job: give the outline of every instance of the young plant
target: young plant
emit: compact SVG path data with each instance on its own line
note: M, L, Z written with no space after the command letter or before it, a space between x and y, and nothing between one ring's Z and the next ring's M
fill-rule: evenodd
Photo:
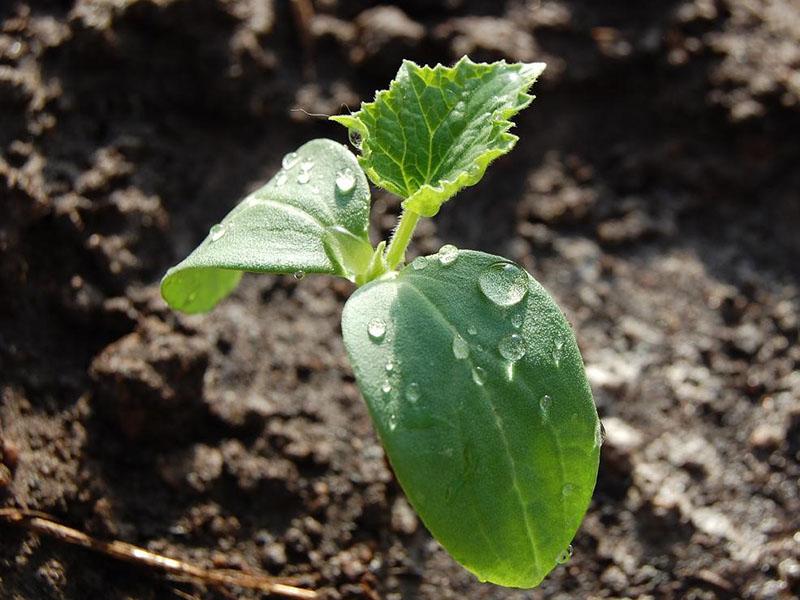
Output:
M554 566L568 558L572 539L586 511L596 480L601 440L599 422L574 334L554 300L530 274L506 258L446 245L436 255L419 257L405 267L405 252L419 218L435 216L443 204L463 188L479 182L491 160L510 151L516 142L509 119L534 99L527 92L544 68L544 64L475 64L466 57L451 68L404 62L391 86L352 115L331 117L348 128L358 159L345 146L326 139L313 140L285 156L276 177L237 205L188 258L168 271L162 282L162 295L173 308L191 313L207 311L233 290L244 271L272 273L318 273L343 276L360 286L343 308L342 331L355 376L399 482L428 529L451 555L481 580L524 589L538 585ZM368 238L370 195L367 176L375 185L403 197L403 212L390 243L372 247Z

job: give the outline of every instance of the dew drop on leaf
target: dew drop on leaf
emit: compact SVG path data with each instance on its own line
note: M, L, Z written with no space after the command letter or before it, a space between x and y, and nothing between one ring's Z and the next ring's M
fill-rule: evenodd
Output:
M516 329L520 329L524 321L524 313L517 313L511 316L511 325Z
M472 371L472 376L473 380L477 385L482 386L485 384L486 378L486 371L481 367L475 367Z
M391 361L386 363L385 368L386 372L388 373L392 372L394 368L394 364Z
M302 171L298 174L297 179L297 183L301 185L307 184L311 179L311 175L309 171Z
M456 359L461 360L468 358L469 354L469 346L466 340L460 335L456 334L453 339L452 346L452 350L454 355Z
M574 491L574 487L573 484L569 483L565 483L563 487L562 488L562 495L565 497L569 496Z
M299 155L295 152L290 152L283 157L282 162L282 167L288 170L294 167L297 163L299 159Z
M405 393L406 398L411 402L415 402L420 398L420 393L419 384L415 382L411 382L407 387Z
M540 400L539 404L544 417L548 416L550 408L552 404L552 398L548 395L544 395Z
M605 440L606 434L604 426L602 421L598 421L598 426L595 431L595 448L601 448Z
M276 187L280 187L284 185L286 183L287 177L286 173L284 171L280 171L276 177L275 182Z
M335 181L336 188L340 193L347 194L353 190L355 186L355 176L351 168L345 168L337 173Z
M501 307L508 307L518 304L526 295L528 291L528 277L524 270L510 262L498 262L491 265L481 272L478 279L479 286L483 294L494 304Z
M391 393L392 389L391 385L389 381L385 381L387 382L384 382L381 388L383 394L387 395Z
M557 559L557 564L565 564L570 560L573 555L573 548L571 544L565 550L561 552Z
M458 248L455 245L448 244L441 247L438 253L438 259L441 265L448 266L452 264L458 258L459 252Z
M512 362L515 362L519 360L524 356L526 352L524 340L519 334L513 333L504 337L499 343L498 350L502 357Z
M314 166L314 162L310 160L306 160L301 163L300 166L301 171L308 172L312 170Z
M477 335L477 328L473 325L469 325L467 329L467 331L471 336Z
M564 343L559 337L554 343L552 354L553 361L556 368L560 367L561 354Z
M389 414L388 420L388 424L390 431L394 431L397 425L397 414L393 412Z
M217 224L212 226L209 232L211 242L215 242L222 238L225 235L226 231L225 225Z
M385 322L381 319L376 317L370 320L367 327L368 334L370 338L374 341L378 342L382 341L385 335L386 331L386 327Z
M300 280L304 278L306 273L302 270L299 270L295 272L294 271L293 276L296 280Z
M422 270L426 267L428 263L428 259L423 256L419 256L412 261L412 268L415 270Z
M358 150L362 150L362 135L357 131L351 128L348 133L349 140L352 145Z

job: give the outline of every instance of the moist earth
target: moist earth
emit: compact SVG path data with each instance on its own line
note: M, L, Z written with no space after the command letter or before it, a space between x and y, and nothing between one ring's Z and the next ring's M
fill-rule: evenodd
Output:
M290 576L334 599L748 598L781 600L800 596L800 294L800 10L795 0L606 0L409 1L393 5L365 0L9 0L0 7L0 503L39 511L101 539L120 539L198 564ZM539 98L518 118L518 147L419 228L411 256L449 244L507 255L525 266L553 293L575 327L606 434L597 489L568 563L558 567L536 591L509 590L479 583L433 541L403 497L375 435L342 347L339 319L352 285L332 278L247 276L236 293L209 315L186 317L168 310L157 292L160 274L190 251L238 200L273 176L284 153L317 136L346 141L346 131L318 116L351 110L389 82L404 57L421 63L452 62L467 53L475 60L545 61L550 65L535 90ZM254 592L205 590L2 524L0 528L0 599L67 599L256 598ZM373 240L389 233L399 209L398 199L377 191L372 216Z

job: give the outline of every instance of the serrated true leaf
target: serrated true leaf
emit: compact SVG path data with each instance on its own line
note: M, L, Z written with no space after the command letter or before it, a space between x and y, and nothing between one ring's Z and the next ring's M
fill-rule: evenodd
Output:
M518 138L508 131L514 125L508 120L529 104L533 98L527 91L544 69L544 64L475 63L465 57L453 67L421 67L410 61L404 61L389 89L378 93L374 102L363 104L355 114L331 117L361 137L361 154L359 162L374 183L404 198L404 208L425 216L434 216L442 204L464 187L477 183L492 160L512 149Z
M173 308L191 313L207 311L234 289L244 271L270 273L316 273L335 274L353 279L368 266L373 253L367 234L370 194L367 179L352 153L342 145L326 139L317 139L307 143L284 159L283 169L266 185L247 197L226 216L221 223L212 227L206 239L183 261L168 271L161 284L162 295Z
M415 261L400 272L374 281L358 290L347 303L343 315L343 335L357 380L398 479L411 502L430 531L457 560L483 580L507 586L526 588L536 586L560 559L575 534L590 501L598 469L600 438L599 422L576 341L562 313L547 292L524 270L504 259L479 252L463 251Z

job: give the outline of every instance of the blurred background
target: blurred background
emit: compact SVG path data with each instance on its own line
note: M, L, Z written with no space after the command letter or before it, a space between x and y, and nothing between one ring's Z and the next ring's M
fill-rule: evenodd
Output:
M800 295L800 4L795 0L408 0L2 0L0 18L0 505L35 508L102 539L121 539L200 564L296 576L334 599L796 598L800 592ZM404 57L423 63L451 63L466 53L474 60L545 61L550 65L535 89L538 99L518 117L518 147L419 229L411 254L435 252L443 242L504 254L523 264L554 294L575 327L607 435L594 501L574 542L575 554L536 590L519 592L480 584L433 542L405 500L385 461L343 352L338 318L352 286L330 278L246 277L238 291L210 315L187 318L167 310L156 288L162 272L189 252L239 199L271 178L285 153L316 136L347 142L344 128L308 114L334 114L355 108L389 83ZM0 524L0 598L16 600L226 598ZM373 240L388 235L400 201L377 191L373 211Z

